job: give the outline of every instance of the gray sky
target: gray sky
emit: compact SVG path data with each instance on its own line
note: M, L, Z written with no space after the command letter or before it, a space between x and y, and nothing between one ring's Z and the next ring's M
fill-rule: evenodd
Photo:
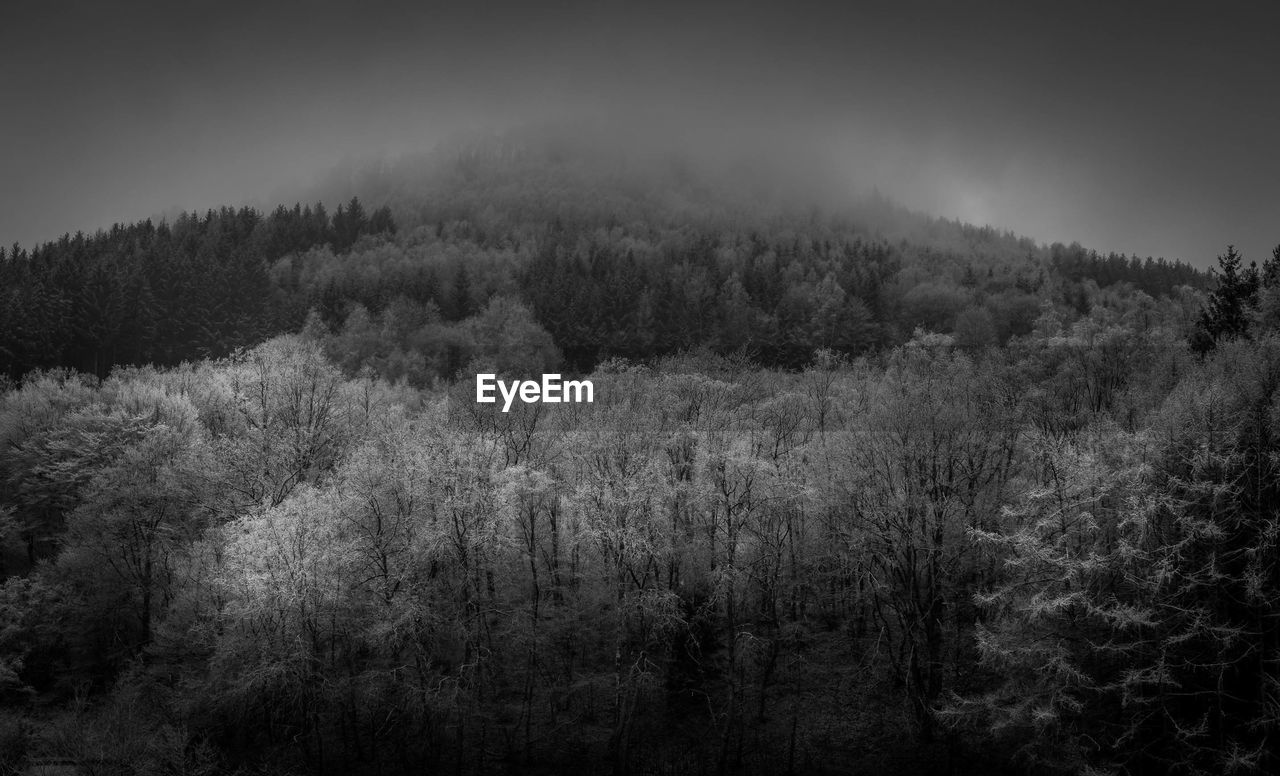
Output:
M1280 50L1275 41L1280 3L878 3L474 2L451 4L416 2L33 2L8 0L0 11L0 241L26 243L182 208L258 202L301 187L345 159L420 150L456 132L600 116L664 117L655 127L687 126L699 139L765 137L781 156L797 149L820 155L852 190L874 186L918 210L1006 228L1046 241L1077 241L1097 249L1180 258L1205 267L1231 242L1260 262L1280 240Z

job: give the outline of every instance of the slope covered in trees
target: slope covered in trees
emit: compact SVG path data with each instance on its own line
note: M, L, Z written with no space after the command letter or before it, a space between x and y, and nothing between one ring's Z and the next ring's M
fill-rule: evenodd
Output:
M309 310L338 338L379 341L359 364L423 385L452 375L484 348L460 322L476 318L497 295L520 303L552 338L568 368L584 372L608 357L651 358L701 346L723 354L741 351L763 365L797 369L822 348L851 356L904 343L917 327L954 335L973 350L1028 334L1044 303L1086 313L1105 293L1187 308L1208 279L1187 265L1088 252L1076 245L1043 247L1012 234L919 216L875 197L845 206L819 205L815 194L780 179L692 164L673 157L643 164L612 150L503 137L454 147L392 169L372 169L347 181L332 217L321 204L262 213L243 207L182 216L171 224L146 222L0 253L0 366L14 379L30 369L64 366L105 376L114 365L161 364L224 354L303 327Z
M96 773L300 774L521 773L966 773L1265 774L1277 770L1280 591L1277 256L1258 269L1228 249L1214 282L1182 265L1099 255L914 215L875 199L840 216L706 190L687 169L646 182L540 152L472 149L433 161L450 174L422 188L384 176L341 209L346 221L319 209L220 211L7 253L5 357L13 379L0 389L0 770L68 760ZM594 381L594 404L476 404L474 371L525 377L563 367ZM164 287L145 327L134 294Z
M353 198L329 215L323 205L277 209L267 216L250 208L210 210L204 214L183 214L171 224L145 221L90 235L79 233L27 250L17 245L0 253L0 366L12 378L34 368L66 367L105 376L113 366L152 363L171 365L186 360L223 355L238 347L252 346L290 327L297 316L289 308L300 303L272 285L268 272L273 261L322 244L344 254L364 235L389 235L395 228L385 207L367 215L358 199Z

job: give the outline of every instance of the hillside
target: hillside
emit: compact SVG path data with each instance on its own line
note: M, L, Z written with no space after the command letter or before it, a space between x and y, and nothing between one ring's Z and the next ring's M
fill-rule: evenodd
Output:
M253 776L422 774L1014 774L1274 773L1280 720L1274 651L1280 640L1280 249L1259 269L1230 248L1210 276L1184 265L1090 252L915 214L877 198L839 206L792 178L771 189L753 172L497 140L349 178L337 206L219 209L5 252L0 348L9 379L0 382L0 773L70 765L91 773ZM478 373L524 378L565 371L591 400L478 402Z
M606 357L648 359L702 346L718 353L742 352L763 365L793 368L807 364L819 348L855 356L904 343L917 328L953 335L972 351L1030 333L1046 304L1071 319L1098 305L1150 307L1185 324L1196 291L1206 288L1209 276L1183 264L1091 252L1077 246L1043 246L1006 232L913 214L877 196L838 203L802 177L739 164L697 163L674 153L646 154L534 134L502 136L444 146L429 155L345 173L316 191L327 203L259 210L224 208L181 216L172 222L119 225L108 231L0 252L0 369L15 379L32 368L69 367L105 376L115 364L175 364L190 359L221 356L283 332L299 331L313 310L336 338L342 361L426 385L500 345L476 340L481 314L498 295L527 307L570 369L584 372Z

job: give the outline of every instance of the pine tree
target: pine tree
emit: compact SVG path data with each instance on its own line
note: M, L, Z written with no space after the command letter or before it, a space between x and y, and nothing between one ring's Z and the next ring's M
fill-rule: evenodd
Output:
M1192 346L1197 352L1204 353L1214 348L1220 341L1249 336L1249 311L1256 306L1260 280L1256 263L1250 262L1248 268L1242 268L1243 258L1232 246L1228 246L1227 254L1219 257L1218 287L1211 293L1192 340Z
M388 206L384 206L374 211L369 219L367 230L370 234L394 234L396 231L396 227L392 217L391 211Z

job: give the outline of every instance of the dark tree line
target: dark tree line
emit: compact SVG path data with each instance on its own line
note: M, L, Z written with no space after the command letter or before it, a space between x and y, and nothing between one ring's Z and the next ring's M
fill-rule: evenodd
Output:
M173 224L144 222L93 235L68 236L28 252L16 246L0 260L6 292L0 303L0 361L11 378L34 368L68 367L103 376L116 364L167 364L228 353L284 331L298 331L312 309L331 333L339 334L357 307L379 324L391 305L417 324L418 341L426 324L466 322L483 311L494 295L516 296L528 306L574 370L587 371L606 358L654 359L701 346L723 354L741 352L765 365L798 369L820 349L853 356L902 343L918 328L952 335L972 350L1028 334L1043 302L1067 303L1081 311L1101 301L1099 283L1024 260L1023 265L1003 265L948 250L867 237L858 227L833 221L804 234L801 221L783 220L768 229L571 226L556 220L535 231L509 225L504 233L482 228L467 220L424 226L397 236L387 206L366 217L358 198L329 214L322 205L277 209L266 216L246 207L180 216ZM1161 262L1133 268L1142 285L1166 297L1177 292L1173 280L1197 281L1197 272ZM442 360L436 376L450 377L462 361ZM382 238L358 244L364 234Z
M153 363L174 364L184 360L214 357L257 343L296 324L291 311L296 304L271 283L267 270L279 257L327 244L348 252L361 235L394 233L389 211L383 208L368 216L356 198L329 215L323 205L281 207L267 216L251 208L225 208L181 215L172 224L145 221L87 235L79 232L28 250L16 245L0 255L0 369L13 378L35 368L66 367L105 377L114 365Z
M555 145L545 153L526 143L481 144L435 160L424 178L406 174L360 184L369 201L386 202L370 214L356 197L329 212L323 205L280 207L268 214L226 207L156 225L149 221L0 253L0 369L15 378L34 368L67 367L103 376L116 364L165 364L226 354L275 334L300 330L313 309L332 336L372 326L393 336L404 358L431 363L414 381L448 378L466 361L466 333L444 331L482 314L494 296L518 298L550 335L569 368L585 372L607 358L655 359L700 346L721 354L742 353L766 366L799 369L821 349L852 357L905 343L917 329L946 334L971 353L1029 334L1045 303L1080 313L1135 295L1187 305L1184 291L1204 288L1207 276L1182 263L1096 254L1076 245L1043 247L1009 233L912 214L879 198L831 214L782 202L753 202L680 166L622 176L595 157L580 158Z
M700 234L646 258L637 258L635 250L593 241L553 228L521 275L522 294L575 369L589 369L603 357L651 358L705 345L724 353L743 350L762 363L795 368L807 363L818 348L849 354L863 353L887 342L881 289L899 269L898 253L884 243L793 240L779 244L757 233L745 235Z
M1050 250L1051 265L1066 280L1076 283L1089 279L1102 288L1119 283L1127 283L1153 297L1170 294L1179 286L1203 287L1206 274L1185 263L1150 257L1144 258L1113 253L1101 254L1096 251L1085 249L1076 243L1066 247L1056 243Z

